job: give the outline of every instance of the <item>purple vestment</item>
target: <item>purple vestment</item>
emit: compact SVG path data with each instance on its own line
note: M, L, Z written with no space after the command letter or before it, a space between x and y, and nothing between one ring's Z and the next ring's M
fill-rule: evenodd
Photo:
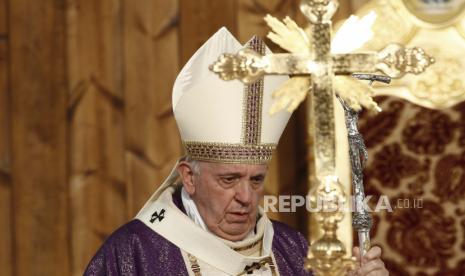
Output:
M153 275L189 275L179 248L149 228L142 222L136 219L129 222L114 232L105 242L88 265L84 275L88 276L93 275L142 275L146 276ZM303 235L280 222L272 221L274 231L274 235L272 245L272 249L280 275L290 275L294 276L303 275L312 275L304 270L304 260L306 259L308 246L306 241ZM179 193L173 194L173 200L177 207L184 212Z

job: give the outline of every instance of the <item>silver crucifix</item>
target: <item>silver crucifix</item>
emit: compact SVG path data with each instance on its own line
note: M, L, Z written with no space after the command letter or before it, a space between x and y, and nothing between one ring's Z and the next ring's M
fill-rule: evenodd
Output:
M367 150L362 136L358 130L358 124L359 112L348 106L339 96L338 98L344 108L345 116L345 121L348 133L349 148L349 152L352 170L352 182L354 201L353 200L354 207L353 220L352 224L358 234L360 253L362 257L370 248L370 239L369 232L372 226L372 218L368 211L364 203L365 195L363 183L363 168L368 158ZM382 75L366 74L353 74L352 76L358 79L370 81L370 85L375 81L390 83L391 79L390 77Z

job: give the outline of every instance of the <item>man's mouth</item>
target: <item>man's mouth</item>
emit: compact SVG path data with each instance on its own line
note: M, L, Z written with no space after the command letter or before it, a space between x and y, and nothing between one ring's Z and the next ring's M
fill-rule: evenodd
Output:
M246 222L248 220L249 214L248 212L229 212L228 214L231 219L232 222Z

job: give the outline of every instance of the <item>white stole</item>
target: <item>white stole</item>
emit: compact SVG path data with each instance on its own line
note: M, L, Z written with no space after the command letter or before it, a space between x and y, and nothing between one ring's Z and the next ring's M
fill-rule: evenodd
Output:
M273 258L272 253L273 228L271 222L266 216L260 208L260 212L264 220L265 228L263 236L262 255L257 257L245 256L233 250L213 234L206 231L197 225L187 216L181 211L177 207L172 200L172 195L175 187L171 187L175 182L178 176L176 169L177 163L170 175L160 187L152 196L136 217L151 229L184 251L194 256L203 262L226 274L233 275L237 275L243 273L245 268L268 258Z

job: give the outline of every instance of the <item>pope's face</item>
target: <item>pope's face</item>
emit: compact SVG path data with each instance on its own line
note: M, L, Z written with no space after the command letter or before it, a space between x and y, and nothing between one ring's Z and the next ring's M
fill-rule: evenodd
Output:
M184 181L184 186L196 204L198 210L209 230L218 236L227 240L236 241L244 239L250 231L254 229L257 220L258 206L259 201L263 195L264 185L264 181L267 171L267 165L237 164L226 164L206 162L200 162L199 172L191 174L192 186L186 185L186 181ZM187 180L184 176L182 180Z

